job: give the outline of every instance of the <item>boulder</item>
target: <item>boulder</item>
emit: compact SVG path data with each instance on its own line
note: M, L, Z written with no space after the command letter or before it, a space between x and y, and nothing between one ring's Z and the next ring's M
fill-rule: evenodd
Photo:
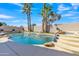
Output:
M61 30L56 33L62 34L65 34L65 32Z
M51 42L49 43L44 44L44 46L49 47L55 47L55 44Z

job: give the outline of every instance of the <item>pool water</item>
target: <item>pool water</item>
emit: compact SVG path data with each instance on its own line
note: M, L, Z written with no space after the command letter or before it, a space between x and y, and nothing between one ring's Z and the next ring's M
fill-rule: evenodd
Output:
M53 36L42 35L38 35L31 33L32 34L24 33L12 33L14 34L10 34L10 39L14 42L22 44L43 44L48 42L53 41Z

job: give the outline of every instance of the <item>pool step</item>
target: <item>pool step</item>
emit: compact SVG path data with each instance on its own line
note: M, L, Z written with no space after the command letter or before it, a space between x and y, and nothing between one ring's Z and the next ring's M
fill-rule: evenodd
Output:
M68 52L74 54L79 55L79 39L75 38L63 38L63 37L59 39L57 43L55 43L55 44L58 49L62 48L60 49L66 52Z
M64 52L67 52L72 54L77 55L79 56L79 52L69 49L65 47L57 46L59 50L59 48L63 49ZM61 51L61 50L60 49L60 51Z
M79 38L78 40L74 39L75 40L69 39L63 39L66 41L74 42L79 43Z
M75 42L62 39L62 40L57 41L60 42L64 44L73 46L74 47L79 47L79 42Z
M64 49L59 46L56 45L55 48L51 48L53 49L61 51L66 52L73 54L71 51Z
M58 38L62 39L66 40L64 39L69 40L78 41L79 43L79 38L75 38L65 37L60 37Z

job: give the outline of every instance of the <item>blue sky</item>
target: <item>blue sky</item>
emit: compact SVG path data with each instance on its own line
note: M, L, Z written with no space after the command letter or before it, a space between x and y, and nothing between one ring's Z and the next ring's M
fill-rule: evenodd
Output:
M23 4L19 3L0 3L0 22L4 22L8 24L8 25L21 26L27 26L27 18L26 14L23 14L22 11ZM72 23L79 22L79 4L77 3L51 3L49 4L53 6L52 10L58 14L61 14L62 18L58 21L54 22L55 23ZM42 6L42 4L40 3L34 3L32 7L32 8L31 14L32 24L34 23L38 25L41 25L42 21L42 16L40 14Z

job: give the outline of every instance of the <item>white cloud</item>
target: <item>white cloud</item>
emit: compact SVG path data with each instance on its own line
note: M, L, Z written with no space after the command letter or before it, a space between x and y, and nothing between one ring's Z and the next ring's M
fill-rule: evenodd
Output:
M15 18L13 16L3 15L5 14L0 14L0 18L6 19L13 18Z
M70 22L79 22L79 17L77 16L73 16L75 17L70 17L68 18L73 20Z
M75 8L75 10L78 9L79 5L79 3L71 3L71 4L74 10Z
M18 6L21 7L23 6L23 5L19 3L11 3Z
M23 10L14 10L17 12L21 12L22 14Z
M21 19L17 20L19 19L14 19L16 20L8 20L8 22L17 23L27 23L27 20Z
M62 17L71 16L73 16L73 14L70 13L62 15Z
M70 10L70 8L68 7L66 7L62 4L60 4L58 8L59 11Z
M47 4L52 5L54 3L49 3Z
M79 14L79 12L77 11L69 11L69 13L75 14Z
M79 6L79 3L72 3L71 2L72 6Z
M68 14L72 14L72 16L78 16L79 14L79 12L77 11L68 11Z
M75 17L71 17L69 18L75 19L79 19L79 17L77 16L73 16Z
M71 9L70 7L65 7L64 4L60 4L58 7L58 12L56 13L62 14L60 13L64 13L64 11L67 11Z
M16 23L21 21L17 20L12 20L14 21L10 21Z

